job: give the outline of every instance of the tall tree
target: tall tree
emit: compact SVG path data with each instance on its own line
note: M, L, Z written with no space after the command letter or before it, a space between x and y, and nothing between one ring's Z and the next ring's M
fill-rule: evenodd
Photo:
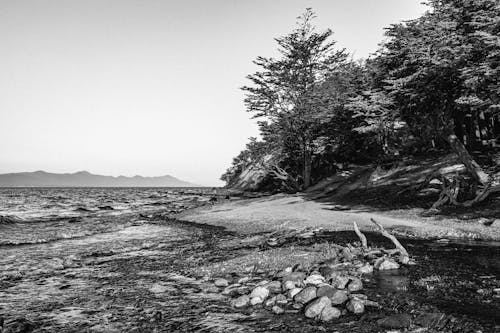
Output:
M345 63L348 54L343 50L335 50L335 41L331 40L332 30L317 32L311 21L316 17L311 9L307 9L298 19L297 26L290 34L275 39L281 56L279 59L259 57L253 62L262 70L248 76L253 85L241 88L248 93L245 100L248 112L253 112L255 117L265 119L262 123L268 129L270 124L282 141L282 147L289 147L299 153L301 172L296 172L301 175L304 189L311 185L311 173L314 148L314 141L319 126L328 120L329 99L322 92L321 87L328 77Z

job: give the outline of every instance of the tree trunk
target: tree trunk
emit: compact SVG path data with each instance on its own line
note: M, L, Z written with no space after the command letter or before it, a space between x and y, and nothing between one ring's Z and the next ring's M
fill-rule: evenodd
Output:
M482 169L474 160L470 155L465 147L462 142L458 139L456 135L452 134L448 136L448 141L452 149L457 155L462 163L463 163L474 179L482 185L488 184L491 180L489 175L485 172Z
M303 177L303 185L304 189L307 189L311 184L311 179L312 159L312 155L310 151L306 148L304 151L304 156Z

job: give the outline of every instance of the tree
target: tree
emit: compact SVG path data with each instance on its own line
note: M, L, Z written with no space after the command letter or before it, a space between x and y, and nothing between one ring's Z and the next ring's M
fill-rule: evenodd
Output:
M303 15L298 18L297 27L288 35L276 38L281 56L280 59L258 57L254 62L262 70L248 76L253 85L241 88L247 92L245 103L249 112L253 112L255 117L265 119L262 123L264 131L271 126L281 141L281 145L289 152L298 153L295 157L301 170L296 173L302 177L303 188L308 188L311 183L311 173L315 139L320 125L328 121L329 99L321 91L322 85L330 75L340 68L346 62L347 56L345 50L335 50L335 41L331 40L332 31L317 32L312 24L315 15L311 9L307 9Z

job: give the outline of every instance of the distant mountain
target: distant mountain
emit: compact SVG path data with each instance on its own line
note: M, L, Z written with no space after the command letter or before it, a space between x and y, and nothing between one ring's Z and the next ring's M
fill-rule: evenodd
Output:
M197 187L197 185L181 180L169 175L157 177L145 177L139 176L129 177L121 176L117 177L97 175L92 174L86 171L82 171L74 173L66 173L62 174L50 173L42 171L26 172L18 173L0 174L0 187Z

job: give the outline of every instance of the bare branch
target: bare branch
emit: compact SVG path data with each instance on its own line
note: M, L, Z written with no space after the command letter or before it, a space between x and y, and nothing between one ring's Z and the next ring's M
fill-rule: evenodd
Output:
M381 225L372 218L370 220L376 225L383 236L391 240L398 250L405 256L409 257L409 255L405 248L404 248L394 235L391 234L384 229L382 225Z

